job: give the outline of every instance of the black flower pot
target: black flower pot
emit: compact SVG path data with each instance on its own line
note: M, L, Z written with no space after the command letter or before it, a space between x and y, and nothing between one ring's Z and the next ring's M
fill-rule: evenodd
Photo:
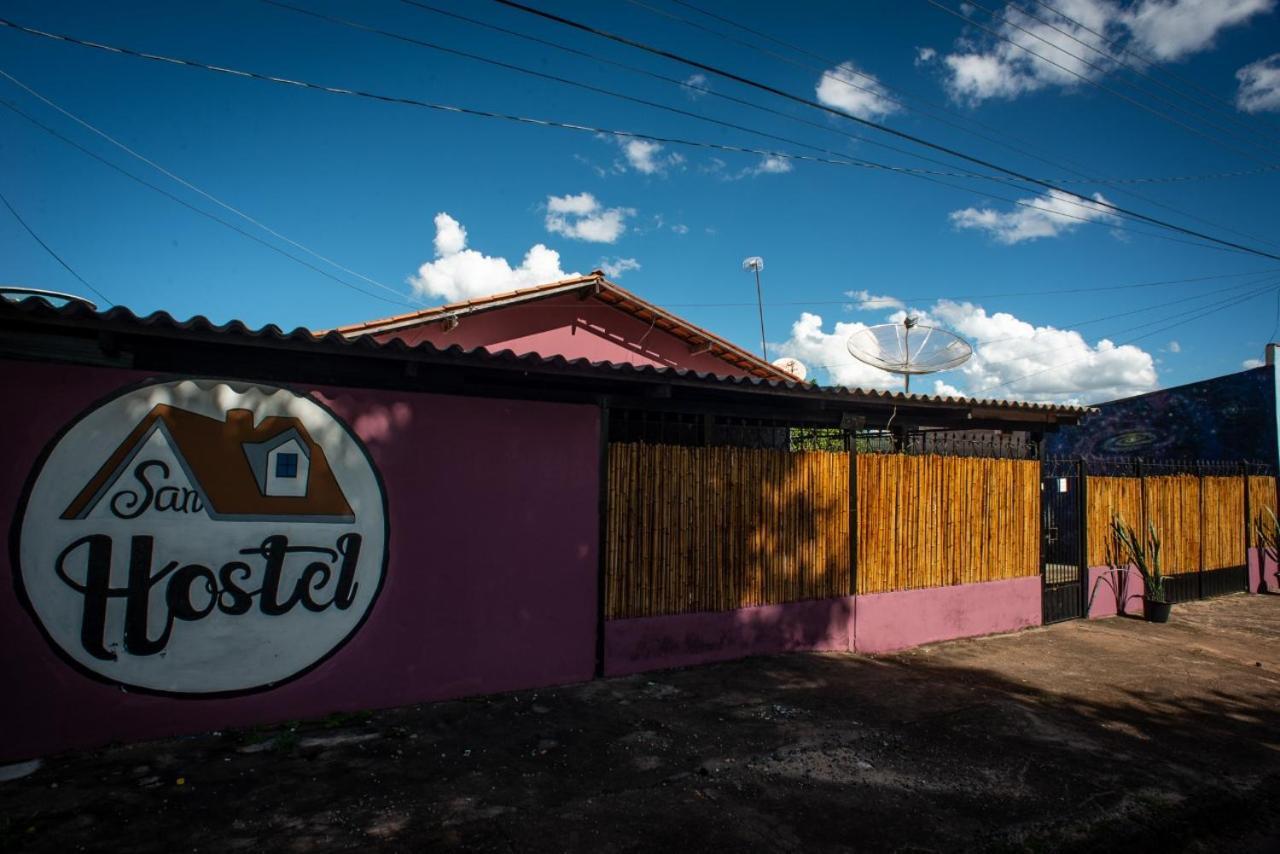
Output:
M1143 602L1144 616L1147 621L1155 623L1168 623L1171 612L1171 603L1159 601L1144 597Z

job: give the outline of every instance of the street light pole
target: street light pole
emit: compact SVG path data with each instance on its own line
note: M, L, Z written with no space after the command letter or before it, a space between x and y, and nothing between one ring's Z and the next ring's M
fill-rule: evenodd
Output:
M767 350L763 309L762 291L760 277L760 273L764 265L763 259L758 256L752 256L743 261L743 271L754 271L756 286L761 338L761 357L767 360Z

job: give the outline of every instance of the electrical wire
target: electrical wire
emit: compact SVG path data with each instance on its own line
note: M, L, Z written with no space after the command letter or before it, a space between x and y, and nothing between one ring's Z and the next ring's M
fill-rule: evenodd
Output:
M1163 300L1133 309L1082 320L1066 321L1059 326L1038 328L1030 335L1014 335L997 338L976 340L970 343L975 347L983 347L1011 341L1034 341L1044 332L1069 332L1078 328L1156 310L1173 305L1220 296L1224 293L1239 291L1246 288L1252 288L1265 281L1268 285L1278 283L1280 279L1271 281L1276 271L1266 271L1252 281L1234 285L1217 292L1201 293L1175 300ZM1126 327L1126 331L1141 328L1177 317L1188 312L1183 312L1162 317L1144 324ZM813 366L817 368L827 369L850 366L859 363L853 360L837 363ZM1028 354L1033 357L1048 354L1065 348L1056 348ZM1194 313L1205 306L1201 306L1189 310Z
M1085 177L1085 172L1070 165L1073 161L1058 163L1020 147L941 118L899 99L886 95L883 90L902 92L887 83L852 66L793 45L682 0L670 0L754 35L787 47L799 54L816 57L828 64L822 67L797 61L738 38L638 0L627 1L656 15L677 21L780 61L818 71L823 79L874 96L954 128L1051 166L1076 173L1076 178L1041 179L1054 183L1093 183L1111 186L1114 191L1143 201L1157 208L1253 241L1276 248L1280 245L1257 235L1229 227L1157 200L1127 187L1132 183L1155 182L1160 179L1097 179ZM937 104L912 96L933 108L1020 142L1024 146L1032 144ZM1272 173L1280 170L1278 165L1218 174L1224 177ZM866 79L870 86L861 86L848 79L849 75ZM828 66L840 68L845 76L832 74ZM1200 176L1170 176L1175 181L1184 177L1195 181ZM412 4L414 0L401 0Z
M195 213L207 218L345 287L380 301L408 307L419 307L414 304L400 300L393 300L372 291L368 291L339 278L319 267L288 252L227 220L193 205L180 197L130 172L56 131L7 101L0 99L0 105L57 139L139 184L152 190Z
M829 68L841 65L840 61L778 38L768 33L684 0L668 1L710 18L824 63L822 67L807 63L802 64L772 52L763 51L751 42L734 38L724 33L634 0L628 0L638 6L679 21L737 44L785 62L821 72L825 78L846 85L851 85L844 78L830 74ZM1280 164L1254 169L1179 176L1111 177L1086 177L1047 179L1062 182L1082 181L1095 184L1116 185L1147 183L1168 183L1252 176L1280 171ZM912 94L852 67L849 73L889 90L987 130L1003 135L1024 145L1033 144L1010 134L1006 129L996 128L947 107ZM1039 155L995 138L979 134L950 122L945 123L951 126L1052 166L1060 165ZM889 98L891 102L926 117L941 121L935 116L903 100ZM875 92L866 87L851 86L857 90ZM1040 5L1053 10L1038 0L1033 0ZM410 4L414 0L400 0ZM1134 194L1136 198L1150 199ZM1059 12L1062 17L1073 20Z
M858 159L839 160L811 155L599 127L583 124L528 117L455 105L440 104L402 96L394 96L276 76L114 46L31 28L0 17L0 25L29 34L112 53L342 96L366 98L377 101L483 118L500 119L518 123L706 149L844 166L852 166L918 176L936 183L1072 220L1135 232L1147 236L1222 251L1237 251L1280 260L1280 255L1273 255L1176 226L1163 225L1168 229L1187 233L1207 243L1186 240L1136 229L1096 218L1081 217L1016 199L966 187L960 187L941 180L926 171ZM1062 200L1079 207L1105 208L1119 212L1115 215L1161 225L1159 220L1125 211L1103 201L1093 200L1070 191L1059 191L1063 194L1086 200L1083 205L1068 199ZM66 113L97 133L101 132L71 114ZM15 79L1 69L0 75ZM57 105L39 95L58 110ZM388 288L393 293L401 297L400 292Z
M1222 106L1218 108L1221 112L1235 116L1237 112L1237 106L1190 79L1180 76L1156 60L1093 29L1077 19L1070 16L1053 6L1041 0L1030 0L1035 4L1057 15L1072 24L1098 38L1104 43L1117 48L1117 57L1122 57L1127 54L1146 64L1148 68L1155 70L1192 89L1196 90ZM1257 125L1269 134L1275 129L1258 121Z
M91 284L64 260L49 244L44 241L26 221L3 193L0 193L0 200L26 232L33 238L40 247L79 282L109 305L113 305L115 303L101 291Z
M273 229L239 209L227 203L136 151L55 102L1 68L0 75L28 93L131 156L185 187L274 237L343 272L393 294L402 300L405 294L363 274L344 266L297 241ZM12 23L5 20L4 24L13 27Z
M1264 160L1251 153L1226 142L1126 94L1085 75L1042 54L998 31L976 22L970 17L935 0L924 0L931 5L980 29L1043 62L1053 66L1094 87L1222 147L1267 165L1276 165L1274 160ZM974 1L971 5L989 14L993 23L1006 24L1046 44L1068 57L1104 75L1106 69L1048 40L1042 36L1009 19L1006 12L1002 13ZM1124 81L1145 96L1167 104L1172 104L1162 97L1141 89L1131 82ZM1195 116L1197 120L1229 133L1240 133L1208 122L1201 116ZM1253 145L1253 147L1272 153L1263 146Z
M1276 254L1209 235L1103 201L1099 201L990 161L850 113L788 92L733 72L576 21L512 0L492 0L494 3L629 46L738 83L876 129L893 136L1067 196L1073 196L1088 204L1104 208L1118 215L1126 215L1145 222L1262 257L1280 260Z
M1186 324L1253 299L1263 294L1273 291L1280 293L1280 287L1273 284L1266 287L1215 305L1192 316L1120 342L1117 346L1125 346ZM978 393L985 393L997 388L1001 388L1070 365L1084 361L1091 357L1092 353L1090 355L1058 364L983 388ZM1056 348L1047 352L1056 352L1064 348ZM1173 317L1188 313L1184 312Z

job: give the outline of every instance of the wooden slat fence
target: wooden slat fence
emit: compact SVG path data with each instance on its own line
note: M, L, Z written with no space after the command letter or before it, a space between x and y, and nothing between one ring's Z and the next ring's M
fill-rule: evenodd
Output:
M1088 476L1086 494L1087 505L1086 528L1087 561L1089 566L1107 566L1115 564L1118 547L1111 531L1111 520L1118 514L1128 524L1138 528L1142 523L1142 506L1141 485L1139 479L1134 477L1118 477Z
M1145 477L1146 501L1146 518L1149 524L1154 526L1161 543L1161 568L1166 574L1175 575L1198 571L1200 567L1201 508L1200 501L1200 479L1193 475L1182 474Z
M858 456L858 546L857 593L874 593L988 581L1039 574L1040 465L1038 461L982 458L879 454Z
M1213 477L1204 477L1204 500L1205 570L1242 566L1245 562L1244 478L1240 477Z
M1244 479L1239 476L1199 476L1180 474L1140 478L1089 476L1087 483L1087 533L1088 561L1091 566L1113 565L1117 558L1109 522L1118 512L1129 525L1140 528L1143 518L1142 488L1146 489L1146 519L1153 523L1161 540L1162 569L1172 576L1200 570L1201 536L1204 540L1204 570L1241 566L1244 561ZM1275 479L1270 477L1250 476L1251 501L1275 503Z
M849 527L849 454L836 452L796 452L728 447L687 447L620 443L609 446L606 615L609 619L724 610L749 606L846 595L850 592Z
M606 616L611 619L710 611L848 595L851 589L849 513L849 454L841 452L795 452L724 447L687 447L616 443L609 450L606 562ZM1039 573L1039 463L1035 461L924 456L858 455L858 593L871 593L1029 576Z
M1270 508L1272 515L1280 511L1277 505L1277 497L1276 478L1269 476L1250 475L1249 480L1249 500L1252 518L1254 524L1249 533L1249 543L1252 547L1258 545L1256 526L1260 522L1265 524L1269 518L1264 508Z

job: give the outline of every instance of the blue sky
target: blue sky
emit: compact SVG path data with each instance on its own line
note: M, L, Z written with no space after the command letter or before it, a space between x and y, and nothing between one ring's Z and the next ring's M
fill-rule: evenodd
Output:
M0 68L124 145L346 271L311 257L141 162L3 78L3 101L130 172L391 303L355 292L126 178L6 110L0 110L0 189L33 229L92 285L135 311L318 328L405 311L405 306L531 283L544 273L616 269L620 284L752 349L759 348L753 283L740 261L763 255L769 356L792 354L813 367L819 380L892 387L896 382L850 361L842 342L856 325L883 322L904 306L979 343L968 368L912 385L919 390L1044 399L1097 400L1239 370L1274 333L1278 311L1276 290L1168 330L1160 328L1280 281L1277 260L1145 236L1099 209L1037 196L1039 191L955 177L950 188L902 174L674 145L627 147L614 138L342 97L87 49L0 29ZM683 54L1038 177L1067 180L1072 190L1275 254L1280 152L1280 18L1273 0L1049 1L1113 41L1108 43L1030 1L1021 8L1056 25L1051 31L1010 7L938 0L959 18L923 1L767 4L698 0L695 5L808 50L803 55L668 0L605 4L539 0L534 5ZM2 14L21 24L110 44L325 84L521 115L748 148L810 153L801 144L897 166L953 172L968 165L708 74L705 86L812 123L801 123L389 0L364 3L290 0L301 6L788 138L782 142L452 56L257 2L91 4L13 0ZM696 70L485 2L434 1L435 5L683 81ZM0 251L7 283L84 292L5 210L0 210ZM1001 41L999 32L1131 99L1123 100ZM1093 220L1086 224L983 197L983 190ZM944 160L944 167L851 138L850 132ZM1083 289L1230 274L1199 282L1099 291ZM1029 28L1098 66L1092 69L1026 33ZM672 18L672 14L753 44L773 57ZM1197 180L1116 185L1114 179L1190 177Z

